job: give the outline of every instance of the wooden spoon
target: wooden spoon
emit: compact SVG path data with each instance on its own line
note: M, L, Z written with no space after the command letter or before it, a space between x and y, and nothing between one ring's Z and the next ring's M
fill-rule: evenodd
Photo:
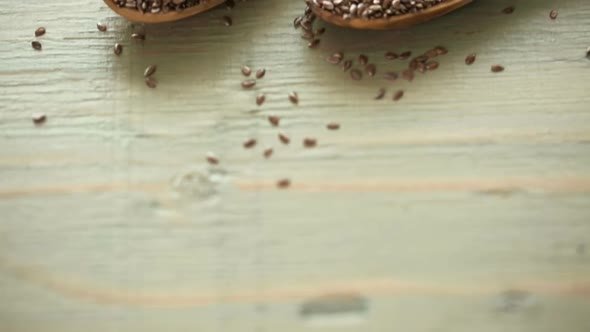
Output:
M159 23L179 20L200 13L225 2L225 0L208 0L198 5L189 7L181 11L170 11L166 13L158 12L160 13L152 13L146 12L142 14L139 10L117 6L112 0L104 0L105 3L115 12L131 21L147 23Z
M424 10L418 12L388 17L389 18L367 19L357 17L346 20L339 15L322 9L313 5L310 6L314 14L325 21L340 26L361 29L383 30L390 29L396 29L403 28L428 21L448 13L468 4L474 0L448 0Z

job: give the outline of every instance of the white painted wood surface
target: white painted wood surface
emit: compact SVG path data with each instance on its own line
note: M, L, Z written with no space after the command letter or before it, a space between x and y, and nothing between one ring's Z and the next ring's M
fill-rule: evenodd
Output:
M182 22L146 27L147 39L143 44L129 38L139 28L113 15L100 0L54 1L33 0L3 3L0 12L0 331L452 331L590 331L590 62L585 57L590 9L585 0L480 0L461 11L428 24L400 32L364 32L328 27L318 50L309 50L290 22L303 8L300 1L257 0L239 4L231 13L235 25L226 28L219 19L228 12L221 8ZM323 59L338 49L351 58L365 52L381 72L403 68L403 63L384 60L385 51L424 51L440 43L450 48L439 69L408 82L389 83L377 77L355 82ZM313 300L327 294L347 294L363 298L367 306L356 322L340 319L319 328L300 315L303 306L314 312ZM242 64L268 70L252 92L240 89ZM282 115L282 129L292 137L290 146L281 146L266 119L267 114ZM157 63L158 88L150 91L142 81L143 69ZM36 27L46 26L42 52L30 49ZM319 138L318 148L303 150L300 140L307 135ZM288 176L294 184L288 191L275 190L274 181ZM46 111L48 123L35 128L29 115ZM212 167L203 160L209 150L221 156L220 166ZM255 149L245 151L240 143L251 136L260 140ZM300 93L300 106L291 106L286 96L292 89ZM401 87L407 92L402 102L392 103L390 94ZM388 87L387 100L371 100L378 87ZM122 57L114 57L111 48L116 41L126 45ZM464 57L475 51L480 56L472 67L464 66ZM258 91L267 93L267 103L256 108L254 98ZM264 146L274 146L275 154L267 161L260 155ZM490 65L498 63L507 67L503 74L490 74ZM518 8L511 17L498 12L512 3ZM560 16L555 22L548 19L549 10L558 5ZM332 120L343 126L332 133L323 127ZM96 31L97 20L108 24L108 33Z

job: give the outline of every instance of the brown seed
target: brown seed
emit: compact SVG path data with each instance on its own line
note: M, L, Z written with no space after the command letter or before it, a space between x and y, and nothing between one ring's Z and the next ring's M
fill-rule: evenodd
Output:
M267 118L269 122L272 126L279 126L280 122L280 117L273 115L269 115Z
M257 79L261 79L265 76L266 72L266 69L262 68L257 70L255 75Z
M473 54L469 54L465 59L465 64L467 65L471 65L476 61L476 57L477 57L476 53L471 53Z
M376 100L380 100L384 97L386 93L386 89L384 88L380 88L377 93L375 97L373 98Z
M586 51L586 56L589 60L590 58L590 47L588 47Z
M32 120L35 125L40 125L44 123L45 123L46 119L47 119L46 114L42 113L36 113L32 115Z
M411 82L412 80L413 82L414 76L415 76L413 71L409 69L407 69L402 72L401 77L406 80Z
M241 67L241 71L243 75L247 77L250 76L252 71L250 67L246 65L245 65Z
M250 138L243 142L243 147L247 149L255 146L257 142L257 140L253 138Z
M316 31L316 35L319 36L323 34L323 32L324 34L326 29L323 27L321 28Z
M269 148L267 148L263 151L263 155L266 159L267 158L271 157L274 151L273 150L270 146Z
M289 92L288 98L292 104L293 104L297 105L299 102L298 93L294 91L293 90L290 94Z
M291 184L291 183L290 179L285 178L283 179L278 180L276 184L279 189L284 189L288 188Z
M494 73L496 73L503 72L505 68L503 66L499 65L494 65L491 67L491 71Z
M549 15L550 19L554 20L557 19L558 15L558 11L554 9L552 10L551 11Z
M98 24L97 22L97 29L102 32L108 31L107 30L107 26L104 24L99 22Z
M40 27L35 30L35 36L38 37L44 35L46 33L46 29L44 27Z
M316 146L317 144L317 139L308 137L303 139L303 146L307 148L311 148Z
M330 130L336 130L340 129L340 124L333 122L326 124L326 128Z
M515 6L511 6L504 8L502 11L503 14L512 14L515 10Z
M352 66L352 60L345 60L342 64L342 68L344 72L348 71Z
M427 69L425 64L420 62L421 63L416 63L415 68L411 67L410 69L419 71L421 73L425 73Z
M319 39L315 39L311 41L308 44L308 48L315 48L319 45L320 41Z
M399 56L399 57L401 60L405 60L409 58L412 54L412 52L410 51L406 51L402 53Z
M141 32L137 32L139 33L133 33L131 34L131 38L138 40L145 40L146 36L145 38L145 33Z
M233 21L231 17L229 16L223 16L222 20L224 24L224 25L228 27L233 25Z
M427 70L435 70L439 67L439 63L436 61L430 61L425 64L426 71Z
M413 60L408 64L408 68L412 70L413 71L417 70L419 66L418 67L419 63L417 61ZM420 64L422 64L421 62Z
M290 139L285 133L281 132L279 132L278 135L279 140L284 144L288 144L290 143Z
M435 49L438 55L444 55L448 53L448 49L446 47L442 46L436 46Z
M113 48L113 50L114 54L118 56L121 55L121 54L123 50L123 46L121 44L117 43L116 43Z
M206 160L211 164L215 165L219 163L219 159L216 155L211 152L209 152L206 157Z
M343 53L339 52L337 52L331 55L331 56L327 58L327 62L331 63L332 64L338 64L342 61L343 57Z
M384 79L393 81L398 79L399 76L397 72L386 72L384 75Z
M256 81L255 80L247 79L249 80L245 80L241 82L242 87L248 89L254 87L256 85Z
M393 96L393 100L395 101L399 101L404 95L404 91L403 90L399 90L395 92Z
M148 77L152 75L156 72L157 66L155 65L151 65L147 67L144 72L144 77Z
M376 73L376 66L374 64L370 64L365 67L365 69L366 73L371 77L373 77Z
M388 52L386 53L385 54L385 59L390 60L394 60L398 58L400 56L396 53L392 52Z
M431 49L424 53L424 57L425 56L428 58L433 58L438 56L439 55L436 49Z
M256 103L259 107L260 106L265 102L266 98L265 94L261 94L263 93L256 95Z
M145 78L145 82L148 87L154 89L152 88L156 88L158 83L156 79L151 76Z
M423 63L427 62L429 58L429 57L425 55L421 55L412 59L412 62Z
M302 16L298 16L294 18L293 25L295 29L299 28L302 20L303 18Z
M362 79L362 73L361 71L357 69L354 69L350 71L350 75L351 79L352 79L357 81Z
M305 30L303 30L301 34L301 38L307 40L313 40L315 38L315 34L311 31Z
M235 6L235 1L233 0L228 0L225 2L226 8L230 10L234 8Z
M366 55L362 54L360 55L359 56L359 60L358 60L360 65L364 66L367 65L368 61L368 57Z
M36 41L32 41L32 45L33 49L38 50L42 50L42 44L40 42Z

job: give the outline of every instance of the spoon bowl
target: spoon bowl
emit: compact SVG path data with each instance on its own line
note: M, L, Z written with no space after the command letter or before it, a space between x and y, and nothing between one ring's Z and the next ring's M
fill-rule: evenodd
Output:
M345 19L340 15L327 11L314 5L310 5L311 9L315 15L325 21L339 26L360 29L383 30L404 28L431 20L444 15L460 8L472 2L474 0L448 0L431 7L414 13L392 16L385 18L367 19L358 17Z
M174 21L189 17L205 11L209 9L225 2L225 0L209 0L197 5L189 7L181 11L171 11L164 13L160 12L154 13L147 12L143 13L135 9L117 6L112 0L103 0L113 11L131 21L145 23L160 23Z

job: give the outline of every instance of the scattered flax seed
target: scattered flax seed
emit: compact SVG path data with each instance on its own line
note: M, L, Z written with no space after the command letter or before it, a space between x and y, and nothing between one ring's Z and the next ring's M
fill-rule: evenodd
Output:
M589 60L590 58L590 47L588 47L586 51L586 56Z
M395 101L399 101L404 95L404 91L403 90L399 90L395 92L393 96L393 100Z
M257 143L257 140L253 138L250 138L243 142L243 147L247 149L254 147Z
M342 68L344 72L348 71L352 66L353 65L352 60L345 60L342 64Z
M357 69L354 69L350 71L350 76L352 80L358 81L362 79L362 73L361 71Z
M335 52L337 53L334 53L327 58L327 62L333 64L340 64L342 60L344 55L340 52Z
M382 97L384 97L386 93L386 89L384 88L380 88L377 93L375 97L373 98L376 100L380 100L384 98Z
M551 11L549 15L550 19L554 20L557 19L558 15L558 11L554 9L552 10Z
M368 61L368 56L367 56L363 54L361 54L360 56L359 54L359 58L358 60L360 65L364 66L367 65Z
M321 28L316 31L316 35L319 36L320 36L325 33L325 30L327 30L323 27Z
M279 132L278 135L279 140L284 144L288 144L290 143L290 139L285 133L281 132Z
M512 14L515 10L515 6L511 6L504 8L502 11L503 14Z
M259 107L260 106L265 102L266 98L265 94L258 94L256 97L256 103Z
M224 25L228 27L233 25L233 21L231 17L229 16L223 16L222 20L223 20Z
M333 122L326 124L326 128L330 130L336 130L340 129L340 124Z
M148 87L154 89L152 88L156 88L158 83L156 79L151 76L145 78L145 82Z
M315 37L314 33L311 31L303 30L301 34L301 38L307 40L313 40Z
M409 58L412 54L412 52L410 51L406 51L402 53L399 56L399 57L401 60L405 60Z
M477 57L476 53L471 53L473 54L469 54L465 59L465 64L467 65L471 65L476 61L476 57Z
M390 60L394 60L398 58L400 56L396 53L392 52L388 52L386 53L385 54L385 59Z
M219 159L216 155L211 152L209 152L206 157L206 160L211 164L215 165L219 163Z
M299 16L295 17L293 21L293 25L295 29L299 28L303 18L302 16Z
M285 178L283 179L278 180L276 184L279 189L284 189L288 188L291 184L291 183L290 179Z
M106 32L107 30L107 26L104 24L99 22L98 24L97 22L97 29L102 32Z
M315 48L319 45L320 41L319 39L315 39L311 41L308 44L308 48Z
M273 148L269 147L267 148L263 151L263 156L266 158L270 158L272 155L274 151L273 152Z
M261 79L265 76L266 72L266 69L264 68L262 68L257 70L255 75L257 79Z
M233 0L227 0L225 3L226 6L228 10L230 10L234 8L235 6L235 1Z
M153 75L156 71L157 70L157 66L155 65L151 65L147 67L144 72L144 77L149 77Z
M423 54L428 58L433 58L438 56L439 54L436 48L429 50Z
M279 126L280 122L280 117L273 115L269 115L267 118L269 122L272 126Z
M293 92L289 93L288 97L291 103L297 105L299 102L298 92L292 91Z
M255 80L247 79L249 80L245 80L241 82L242 87L248 89L254 87L256 85L256 81Z
M499 65L494 65L491 67L491 71L494 73L498 73L503 72L505 68L503 66Z
M46 29L44 27L40 27L35 30L35 36L38 37L44 35L46 33Z
M316 146L317 144L317 139L308 137L303 139L303 146L307 148L312 148Z
M435 70L439 67L439 63L436 61L429 61L431 62L427 62L425 65L426 70Z
M397 72L390 71L392 72L386 72L383 77L387 80L394 81L398 79L399 75Z
M375 65L374 64L370 64L365 67L365 72L369 75L367 76L371 77L375 76L377 70Z
M250 76L252 71L250 67L246 65L245 65L241 67L241 71L243 75L247 77Z
M32 120L35 125L40 125L46 122L47 117L46 114L42 113L36 113L32 115Z
M411 69L407 69L403 71L401 75L402 78L410 82L413 81L414 77L415 76L413 71Z
M446 47L442 46L437 46L433 49L435 49L438 55L444 55L448 53L448 49Z
M118 56L121 55L122 51L123 51L123 47L120 43L116 43L113 48L113 50L114 54Z
M131 38L138 40L145 40L146 36L145 38L145 33L141 32L137 32L139 33L133 33L131 34Z
M38 50L42 50L42 44L40 42L36 41L32 41L32 43L31 44L33 49Z

